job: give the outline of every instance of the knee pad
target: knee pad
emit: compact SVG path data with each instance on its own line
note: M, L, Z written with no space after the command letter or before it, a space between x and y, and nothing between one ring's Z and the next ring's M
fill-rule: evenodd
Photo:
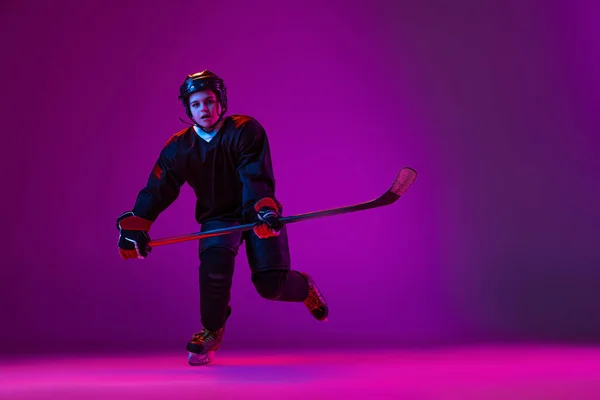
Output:
M259 295L265 299L276 300L280 297L283 291L283 287L287 276L287 271L283 270L272 270L268 271L264 271L255 273L252 274L252 281Z

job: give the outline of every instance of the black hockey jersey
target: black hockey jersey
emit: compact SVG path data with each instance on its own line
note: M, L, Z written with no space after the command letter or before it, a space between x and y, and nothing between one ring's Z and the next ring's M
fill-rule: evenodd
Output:
M173 135L164 146L144 188L139 193L132 211L138 216L153 221L178 197L182 185L187 182L193 189L197 198L196 203L195 216L198 223L214 219L237 220L241 222L251 222L253 217L253 205L263 197L275 198L275 183L268 140L265 130L255 118L242 115L233 115L225 118L222 127L209 143L198 136L192 126Z

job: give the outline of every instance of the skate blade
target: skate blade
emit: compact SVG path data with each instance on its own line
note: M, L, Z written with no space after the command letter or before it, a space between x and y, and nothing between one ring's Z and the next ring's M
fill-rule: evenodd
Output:
M211 350L206 353L201 354L191 353L191 351L188 355L188 364L191 366L199 366L206 365L210 363L214 360L214 355L215 351Z

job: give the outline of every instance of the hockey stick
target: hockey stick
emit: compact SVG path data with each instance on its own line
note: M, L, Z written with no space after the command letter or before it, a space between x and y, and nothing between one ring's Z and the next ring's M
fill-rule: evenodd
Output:
M306 220L365 210L389 205L397 201L409 188L415 180L417 175L416 170L406 167L401 169L392 187L381 196L373 200L366 202L353 205L296 215L287 217L281 217L280 221L285 224L289 224ZM149 243L150 247L155 247L175 243L194 240L236 232L252 230L256 223L250 223L233 227L229 227L203 232L194 233L154 240ZM150 221L137 217L129 217L120 222L121 228L125 230L149 230Z

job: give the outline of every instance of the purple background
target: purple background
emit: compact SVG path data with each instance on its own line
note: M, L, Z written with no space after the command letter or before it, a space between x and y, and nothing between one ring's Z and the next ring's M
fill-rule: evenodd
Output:
M165 141L183 126L184 110L177 100L178 88L186 75L209 67L227 81L231 113L251 114L266 127L272 148L278 194L288 215L365 201L386 191L402 166L415 167L420 177L403 199L391 207L289 226L293 267L313 274L330 303L330 322L315 322L302 304L270 302L259 297L252 286L244 251L238 256L232 296L233 313L226 335L227 346L294 346L420 345L490 341L599 341L600 333L599 177L600 79L599 8L583 2L449 2L438 0L403 6L391 1L300 3L285 5L279 1L171 2L2 2L0 25L2 30L3 232L0 284L0 352L161 349L182 351L191 334L199 329L196 241L157 248L146 261L119 259L114 218L131 207ZM193 192L188 186L152 228L153 239L196 231Z

